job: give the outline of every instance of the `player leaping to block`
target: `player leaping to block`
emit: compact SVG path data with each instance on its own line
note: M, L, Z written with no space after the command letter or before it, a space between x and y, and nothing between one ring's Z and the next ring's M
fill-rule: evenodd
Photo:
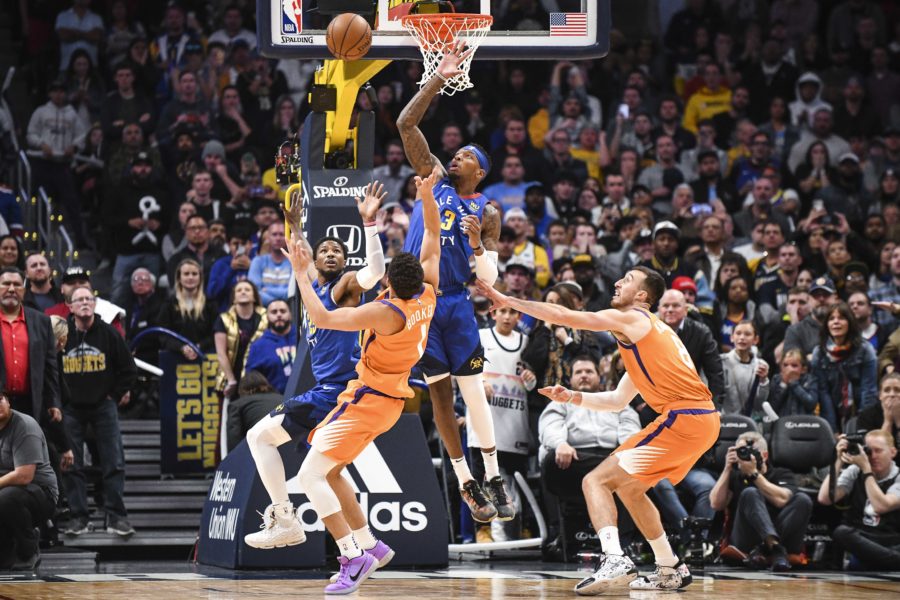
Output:
M548 323L592 331L610 331L617 339L626 372L615 391L588 393L570 390L558 385L538 390L556 402L569 402L598 411L621 411L637 394L661 416L626 441L607 459L584 478L583 489L593 525L599 535L604 556L596 572L576 585L575 592L581 595L594 595L629 583L633 590L674 590L691 583L690 571L674 554L665 536L659 513L646 494L647 490L665 477L675 484L681 481L695 463L716 442L719 432L719 416L711 400L711 393L699 377L689 354L675 332L649 311L665 290L664 279L653 270L636 266L616 283L610 309L594 312L573 311L558 305L520 300L506 296L479 282L479 286L497 307L508 306ZM638 578L634 563L622 551L618 536L616 508L612 493L617 494L654 550L657 567L652 574Z
M485 149L475 143L464 146L452 158L447 171L430 152L427 141L418 126L427 108L446 80L459 73L459 64L469 53L460 42L449 47L435 74L411 100L398 117L397 124L407 157L419 176L425 176L439 168L440 178L433 190L440 209L442 250L440 267L441 285L435 317L421 365L426 377L433 406L435 423L450 458L460 486L460 492L476 521L487 522L495 518L506 520L514 518L515 512L499 471L492 418L484 389L482 371L484 358L473 307L468 296L466 284L470 276L469 257L474 254L477 277L491 285L497 280L497 244L500 226L499 214L476 189L490 170L490 159ZM453 408L453 395L450 375L455 376L464 400L469 410L468 418L482 447L487 483L486 491L473 477L464 459L459 430ZM422 212L417 205L411 220L404 251L418 253L423 237Z
M287 400L251 428L247 435L247 443L272 503L264 510L262 530L244 536L245 542L255 548L268 549L299 544L305 542L305 534L288 496L284 465L277 447L301 436L306 437L319 421L335 407L339 395L354 376L359 353L358 336L355 331L341 331L308 325L306 334L311 366L316 385L302 394ZM385 262L375 222L375 216L386 194L377 180L365 188L362 198L356 198L365 233L367 266L357 271L345 271L347 248L339 238L325 236L316 242L315 248L311 248L303 237L300 219L301 202L296 202L285 212L295 237L315 259L306 270L294 274L306 278L320 295L327 310L359 306L364 293L375 286L384 275ZM380 566L385 566L393 554L379 546Z
M440 257L440 224L436 202L431 191L438 176L436 172L424 179L417 177L416 183L423 208L424 233L419 256L403 252L393 258L388 269L389 287L372 302L353 308L326 309L306 274L313 260L304 244L294 239L285 253L290 259L309 318L319 328L346 331L363 331L361 356L356 368L357 378L349 382L334 408L308 436L311 447L299 471L300 482L313 507L339 546L341 569L334 581L324 588L327 595L352 593L378 568L379 558L363 548L377 547L352 487L341 472L379 435L389 430L399 419L406 399L414 395L407 381L412 368L422 356L436 305Z

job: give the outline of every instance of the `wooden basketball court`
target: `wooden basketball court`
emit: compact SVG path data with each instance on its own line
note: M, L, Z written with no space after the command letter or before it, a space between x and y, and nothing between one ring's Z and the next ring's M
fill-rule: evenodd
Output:
M148 600L226 600L244 598L265 600L321 598L328 574L323 572L272 573L215 571L206 573L184 568L183 563L178 565L184 572L155 572L48 574L10 579L0 576L0 600L81 600L85 599ZM361 598L417 598L515 600L534 600L554 598L575 598L573 587L584 574L576 570L556 571L562 566L538 563L520 563L518 569L505 562L492 569L490 561L474 563L462 563L442 571L388 571L376 574L352 597ZM785 598L797 596L819 600L843 600L849 598L882 598L900 596L900 572L860 574L829 572L777 574L717 568L695 577L695 583L678 595L697 599L746 598ZM655 598L673 595L665 592L632 592L621 590L606 597Z

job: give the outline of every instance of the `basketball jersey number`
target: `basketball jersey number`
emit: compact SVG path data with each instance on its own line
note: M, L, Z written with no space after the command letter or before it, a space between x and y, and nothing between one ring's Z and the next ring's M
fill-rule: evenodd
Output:
M442 213L442 218L441 229L445 231L450 231L456 218L456 214L453 210L447 209Z
M674 330L662 321L656 320L655 325L657 331L670 337L678 352L680 358L684 364L692 370L697 371L690 355L683 343Z
M420 329L421 337L417 345L418 356L420 360L424 353L428 334L428 328L426 324L421 324Z

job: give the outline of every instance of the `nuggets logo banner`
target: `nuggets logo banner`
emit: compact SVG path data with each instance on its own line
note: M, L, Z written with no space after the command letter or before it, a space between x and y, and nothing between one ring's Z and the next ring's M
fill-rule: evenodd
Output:
M159 365L164 373L160 381L160 408L161 432L160 467L162 473L197 473L214 471L219 461L219 448L221 413L221 405L215 386L219 366L215 354L208 355L201 361L188 361L178 354L161 351Z

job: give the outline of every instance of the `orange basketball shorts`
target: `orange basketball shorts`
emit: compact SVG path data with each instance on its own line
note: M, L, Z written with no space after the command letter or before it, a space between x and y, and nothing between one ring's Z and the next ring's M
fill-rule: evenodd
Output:
M405 404L403 400L385 395L367 386L360 380L356 379L349 382L345 391L338 397L336 406L309 434L308 441L314 448L340 464L349 464L379 435L389 430L399 419Z
M714 445L719 435L719 413L714 409L685 408L667 411L643 429L624 442L613 454L618 457L620 467L636 479L651 486L666 478L673 484L678 484L705 452Z

